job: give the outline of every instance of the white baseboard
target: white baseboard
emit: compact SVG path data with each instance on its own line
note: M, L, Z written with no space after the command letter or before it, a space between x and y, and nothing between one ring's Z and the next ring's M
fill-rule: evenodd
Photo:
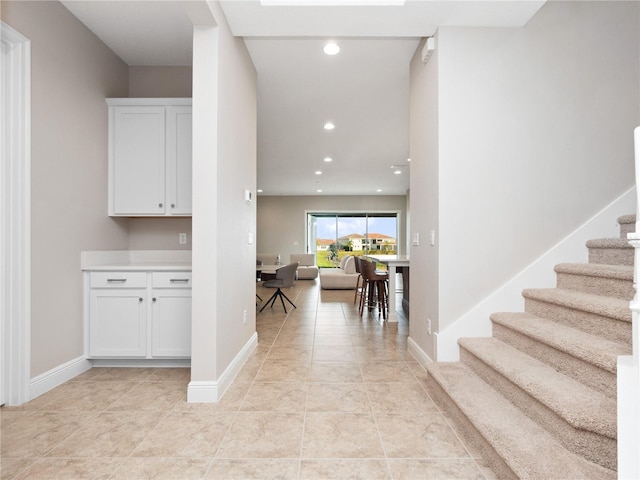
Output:
M31 379L29 388L30 392L29 396L31 400L64 383L88 370L92 367L91 361L82 356L60 365L50 370Z
M636 188L633 187L607 206L528 266L510 280L487 297L436 336L437 361L459 361L458 339L462 337L487 337L492 335L492 327L489 317L493 312L508 311L523 311L524 302L521 294L523 289L553 287L556 279L554 268L558 263L579 263L587 261L587 251L585 244L588 239L619 236L619 226L616 221L619 216L635 212L636 208Z
M412 355L422 366L426 366L428 364L433 363L433 361L426 352L424 352L416 342L410 337L409 337L407 341L407 349Z
M258 336L255 332L248 341L217 380L205 381L191 381L188 386L187 395L187 403L214 403L218 402L229 387L236 376L240 371L242 367L251 354L258 345Z
M148 368L189 368L191 361L187 358L181 359L178 358L174 359L91 359L90 361L93 367L104 367L141 368L141 367Z

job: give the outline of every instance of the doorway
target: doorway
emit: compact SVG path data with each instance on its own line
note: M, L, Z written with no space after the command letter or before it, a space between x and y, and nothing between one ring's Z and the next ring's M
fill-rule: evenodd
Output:
M0 26L1 40L1 55L0 100L2 105L0 163L0 273L0 296L0 405L19 405L29 400L30 360L30 294L29 290L30 278L30 93L30 41L3 22Z

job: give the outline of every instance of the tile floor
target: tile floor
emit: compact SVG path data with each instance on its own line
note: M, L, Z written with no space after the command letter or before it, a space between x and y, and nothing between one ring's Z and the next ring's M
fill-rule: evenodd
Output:
M300 281L287 293L298 306L285 315L280 303L256 315L259 345L219 404L186 404L189 369L95 368L22 406L1 409L1 447L2 479L174 479L494 479L493 473L467 447L431 399L425 384L426 371L407 353L408 321L382 325L375 311L360 317L353 303L353 291L322 291L318 282ZM273 291L259 287L258 292L265 300Z

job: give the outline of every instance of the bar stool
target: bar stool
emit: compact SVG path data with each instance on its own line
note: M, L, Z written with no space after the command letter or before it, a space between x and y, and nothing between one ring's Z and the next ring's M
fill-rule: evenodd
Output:
M375 270L375 263L362 259L360 266L360 272L364 282L363 289L360 301L359 312L361 316L364 310L365 304L370 312L376 305L382 313L383 319L387 318L388 291L386 286L388 279L388 273L383 273Z

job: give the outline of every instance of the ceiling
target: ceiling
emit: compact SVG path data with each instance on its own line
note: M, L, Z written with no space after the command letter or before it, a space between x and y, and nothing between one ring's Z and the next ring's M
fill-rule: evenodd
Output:
M409 64L421 37L432 36L438 27L446 25L469 26L519 27L525 24L543 4L544 0L511 1L359 0L247 0L224 0L220 2L234 36L243 36L258 74L258 186L263 195L404 195L409 187ZM63 0L66 7L130 66L187 66L191 64L191 23L179 1L151 0ZM321 49L328 39L335 40L342 48L337 56L326 56ZM333 121L335 129L327 132L323 127L325 121ZM330 163L324 161L325 156L333 159Z

